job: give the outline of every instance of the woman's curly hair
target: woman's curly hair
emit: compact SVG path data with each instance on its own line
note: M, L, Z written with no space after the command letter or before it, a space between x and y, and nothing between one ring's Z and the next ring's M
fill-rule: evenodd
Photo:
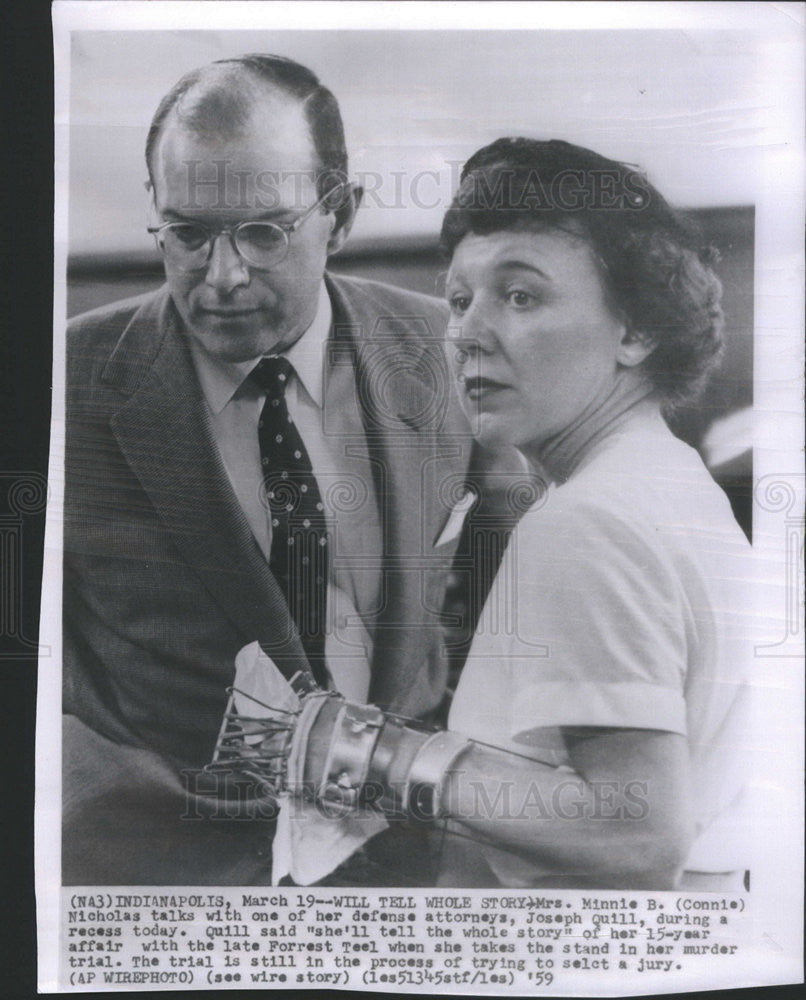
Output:
M719 362L723 348L722 285L711 267L719 257L712 247L703 247L694 225L680 213L673 210L637 167L605 158L592 151L558 140L543 141L524 138L502 138L478 151L465 165L457 192L443 222L440 245L449 258L467 234L485 235L502 230L532 228L563 229L585 237L602 265L610 298L634 336L650 340L656 346L644 363L668 412L696 397Z

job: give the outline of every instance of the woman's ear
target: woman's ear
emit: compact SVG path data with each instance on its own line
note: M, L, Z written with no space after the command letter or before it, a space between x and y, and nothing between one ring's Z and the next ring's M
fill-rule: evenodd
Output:
M626 325L625 331L618 345L616 360L626 367L637 367L650 355L657 345L656 339L643 331L637 331Z
M335 223L328 242L328 255L335 254L343 247L350 233L359 206L363 196L363 188L355 183L345 184L340 204L334 209Z

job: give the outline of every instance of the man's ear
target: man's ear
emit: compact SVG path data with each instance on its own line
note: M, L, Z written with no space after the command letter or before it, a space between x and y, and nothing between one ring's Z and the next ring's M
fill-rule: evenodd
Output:
M335 220L334 227L328 242L328 256L337 253L344 245L348 238L364 193L362 187L353 183L347 183L344 187L339 207L334 210Z
M625 367L637 367L652 353L657 345L656 339L651 335L642 331L633 329L627 325L618 346L616 360Z

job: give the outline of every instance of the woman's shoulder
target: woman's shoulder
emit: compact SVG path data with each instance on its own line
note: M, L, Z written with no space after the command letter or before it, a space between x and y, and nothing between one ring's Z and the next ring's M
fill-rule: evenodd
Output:
M660 418L645 424L629 426L603 440L591 453L575 474L557 490L562 505L578 516L621 519L637 526L643 523L654 529L683 528L733 531L738 529L726 496L712 477L697 451L674 435Z
M521 573L531 573L530 567L551 565L555 579L563 579L568 586L596 586L596 580L622 581L637 576L669 592L714 578L729 571L733 577L750 557L750 547L721 488L714 482L696 451L672 435L665 427L660 433L653 429L614 435L602 442L565 484L551 486L540 505L533 507L517 526L517 558Z
M609 436L590 451L585 460L565 483L553 485L522 520L517 530L523 551L556 551L572 545L575 556L586 562L585 553L601 555L602 551L627 544L634 553L637 547L654 550L689 548L706 535L712 548L717 538L732 546L748 546L723 490L716 484L696 451L673 435L664 425L633 428Z

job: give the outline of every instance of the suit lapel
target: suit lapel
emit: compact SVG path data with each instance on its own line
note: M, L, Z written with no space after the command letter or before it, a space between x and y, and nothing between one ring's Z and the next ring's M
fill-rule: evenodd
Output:
M334 310L335 340L351 344L364 428L371 458L387 465L386 482L397 524L405 522L418 527L405 537L420 538L419 551L428 554L449 517L468 468L473 439L466 421L459 416L443 352L441 330L432 331L424 319L387 315L377 301L369 308L362 296L351 294L350 286L326 274L327 284ZM424 491L429 481L437 488Z
M328 287L334 304L335 339L351 340L355 351L356 379L383 530L383 608L377 620L370 700L402 711L417 710L417 701L428 704L430 687L440 688L441 667L434 663L438 607L428 607L430 594L441 604L441 589L427 586L428 575L448 571L454 550L446 545L436 554L432 546L448 518L468 464L470 440L463 425L455 425L439 331L430 331L425 321L391 316L376 302L370 309L361 296L349 294L349 286L331 280Z
M208 427L206 411L191 360L168 295L136 314L107 366L104 376L129 396L110 424L123 454L188 565L193 568L210 594L248 641L259 639L273 658L297 660L304 656L297 636L290 630L286 601L253 538L222 465Z

